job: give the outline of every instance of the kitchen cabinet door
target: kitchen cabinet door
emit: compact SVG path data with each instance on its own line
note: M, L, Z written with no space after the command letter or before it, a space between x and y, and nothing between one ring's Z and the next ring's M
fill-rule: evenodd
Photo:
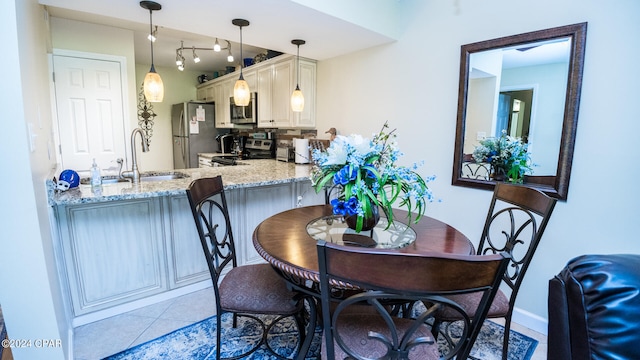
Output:
M257 75L256 80L256 90L258 94L258 127L275 127L272 115L272 95L273 73L273 66L269 66L260 68L256 72Z
M253 232L258 225L260 223L268 217L277 213L293 208L295 203L295 196L292 184L288 183L286 184L249 188L244 191L245 203L245 210L242 214L243 231L240 238L236 236L236 245L239 249L241 255L239 260L243 264L252 264L266 262L258 253L253 245L252 238Z
M301 128L315 128L316 124L315 113L316 115L316 63L314 62L303 60L301 58L299 73L300 76L298 85L299 85L305 100L304 108L302 112L293 112L293 126ZM295 78L293 88L295 89L296 80Z
M210 276L199 237L195 226L193 217L187 197L185 196L174 196L167 198L169 211L166 214L166 223L170 226L166 229L167 237L166 250L169 269L169 275L170 287L174 288L210 279Z
M108 308L167 291L166 270L163 247L163 234L159 198L61 207L57 209L60 218L61 244L71 298L73 314L77 316Z
M216 116L215 123L217 128L232 128L233 126L230 121L230 100L229 100L233 93L233 86L236 79L229 79L215 83L214 86Z
M215 93L214 84L212 83L205 83L207 84L197 89L197 100L206 101L215 101Z
M293 91L292 85L293 81L294 64L292 60L286 61L274 64L273 69L272 103L272 119L273 117L275 127L288 127L292 126L292 112L290 104L290 98Z

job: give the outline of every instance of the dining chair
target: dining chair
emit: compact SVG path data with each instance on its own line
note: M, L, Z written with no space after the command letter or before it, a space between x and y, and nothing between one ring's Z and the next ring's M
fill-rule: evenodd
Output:
M498 292L486 318L505 318L502 356L503 360L507 359L512 314L519 289L555 206L557 199L548 196L539 190L522 185L503 183L496 183L492 198L477 251L477 255L494 254L504 252L510 254L510 263L502 279L504 284ZM448 296L452 300L465 305L469 312L469 316L473 316L473 312L480 300L482 294L477 293ZM442 323L450 324L459 318L458 314L444 310L437 314L434 328L439 329ZM440 333L446 337L448 332L446 325Z
M381 249L369 249L345 246L319 241L317 247L319 263L320 289L324 332L321 353L321 359L421 359L466 359L479 332L492 300L496 293L509 259L507 254L494 254L482 256L435 253L410 254ZM441 354L429 324L437 310L444 308L457 312L462 319L460 327L460 339L454 347ZM467 293L472 291L482 293L478 308L473 316L469 316L461 305L443 296L447 294ZM390 305L405 302L420 302L428 305L421 307L416 306L410 317L398 317L388 311ZM355 293L347 291L355 288L363 290Z
M257 344L243 354L235 355L225 359L237 359L245 357L257 350L263 343L276 356L282 358L268 345L267 336L272 326L287 317L294 316L300 335L299 348L305 336L304 317L304 303L297 293L289 290L284 281L269 264L257 264L238 266L235 244L221 175L216 177L196 179L189 186L186 191L198 233L212 280L216 306L216 359L221 359L222 315L226 313L233 313L233 328L237 327L239 317L249 318L259 323L262 329L262 338ZM267 326L257 315L276 315L276 318Z

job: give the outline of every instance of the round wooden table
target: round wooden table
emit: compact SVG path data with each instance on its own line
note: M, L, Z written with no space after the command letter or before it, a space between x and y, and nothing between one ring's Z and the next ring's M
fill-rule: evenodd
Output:
M332 215L332 207L328 205L317 205L288 210L269 217L257 226L253 234L253 243L258 253L276 268L286 274L305 280L309 280L319 283L319 269L316 245L317 240L312 237L307 230L307 226L319 218ZM440 221L425 216L421 218L418 224L411 224L411 228L415 234L415 240L404 246L396 249L384 249L406 253L412 253L429 251L436 252L459 254L474 254L474 247L468 238L454 228ZM406 222L407 211L402 210L394 210L395 222Z

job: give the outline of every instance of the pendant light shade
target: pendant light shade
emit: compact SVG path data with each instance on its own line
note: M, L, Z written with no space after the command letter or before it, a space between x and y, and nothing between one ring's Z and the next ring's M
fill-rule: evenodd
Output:
M292 111L297 112L302 112L304 109L304 96L298 85L297 84L296 88L292 94L291 99L291 105Z
M153 58L153 41L150 41L151 47L151 67L144 79L143 86L145 98L149 102L162 102L164 95L164 88L162 80L158 73L155 70ZM152 13L155 9L156 11L162 9L161 5L153 1L140 1L140 6L145 9L149 10L150 16L150 34L154 33L153 32Z
M233 19L231 24L238 26L240 29L240 63L241 61L240 75L234 86L234 102L236 106L245 106L249 105L250 97L250 90L247 82L244 80L242 71L243 67L243 63L242 40L242 27L250 25L249 21L242 19Z
M162 80L159 75L152 66L150 70L146 75L144 79L143 85L145 98L149 102L162 102L164 94L164 88Z
M302 112L304 109L304 96L302 92L299 87L299 75L300 71L299 54L299 49L300 45L307 43L303 40L295 39L290 42L297 46L297 79L296 88L292 94L291 99L291 105L292 111L297 112Z
M246 82L241 74L239 79L236 82L234 86L234 101L235 105L240 106L245 106L249 105L250 99L250 90L247 82Z

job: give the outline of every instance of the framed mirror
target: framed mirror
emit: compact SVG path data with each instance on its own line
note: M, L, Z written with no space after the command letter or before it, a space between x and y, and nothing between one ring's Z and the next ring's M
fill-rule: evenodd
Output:
M488 189L493 189L497 178L493 176L494 170L489 163L475 160L472 156L474 150L485 138L498 138L503 134L518 138L527 145L532 165L532 172L524 176L523 182L539 189L552 196L563 200L567 198L577 123L583 68L587 23L581 23L463 45L461 51L459 93L452 185Z

